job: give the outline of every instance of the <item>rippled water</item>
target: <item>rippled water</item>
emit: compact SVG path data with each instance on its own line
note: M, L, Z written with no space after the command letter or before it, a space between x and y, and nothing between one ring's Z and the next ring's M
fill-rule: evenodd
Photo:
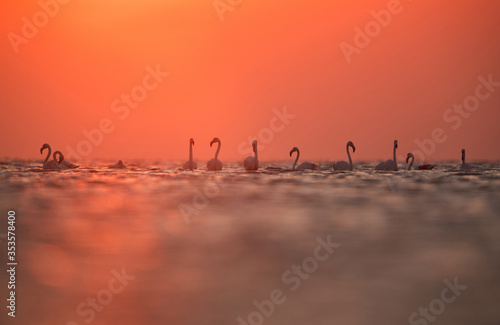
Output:
M440 297L445 281L456 279L467 288L435 316L434 324L500 324L500 165L496 163L477 163L473 171L461 172L455 164L444 163L429 171L375 172L371 162L358 164L355 172L333 172L324 162L320 171L291 172L289 163L267 163L257 172L245 172L240 163L227 163L223 172L177 170L181 162L136 163L125 170L106 169L107 162L90 162L75 170L42 171L40 162L1 162L0 183L1 230L5 233L8 210L15 210L17 219L17 324L239 324L238 317L252 324L268 324L408 324L410 315ZM341 244L328 259L312 262L320 240ZM281 303L260 312L253 303L269 300L275 290L281 291ZM6 300L8 276L3 271L0 295ZM291 276L293 264L309 268L310 272ZM116 281L116 272L128 274L128 280ZM6 245L2 236L2 265L5 265ZM427 323L422 316L418 316L421 325ZM7 319L5 307L0 319ZM96 307L91 306L92 299L97 299Z

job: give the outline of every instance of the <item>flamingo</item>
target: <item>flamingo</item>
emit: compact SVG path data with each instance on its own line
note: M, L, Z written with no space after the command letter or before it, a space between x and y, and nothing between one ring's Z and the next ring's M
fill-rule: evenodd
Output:
M460 167L460 169L464 170L468 170L474 168L469 164L465 163L465 149L462 149L462 163Z
M334 170L348 170L352 171L353 170L353 166L352 161L349 150L349 147L352 147L353 151L354 154L355 150L355 147L352 141L348 141L346 145L346 149L348 157L349 163L348 163L345 161L339 161L334 164L333 167Z
M59 151L55 151L53 155L53 160L57 161L61 169L71 169L78 168L78 166L71 163L65 160L64 159L64 155ZM58 160L57 155L59 155L59 159Z
M411 168L414 162L414 155L411 153L409 153L407 154L406 163L408 163L408 161L411 157L411 161L408 167L408 170L411 170Z
M212 159L207 162L207 169L210 170L217 171L222 170L222 164L220 160L218 160L218 156L221 146L221 142L219 138L215 137L210 143L210 146L211 148L214 143L218 143L218 146L215 154L215 158Z
M290 158L294 152L297 152L297 155L295 160L293 166L292 170L305 170L310 169L314 170L318 168L318 165L310 162L305 162L301 164L296 168L295 167L298 161L300 154L300 152L298 148L294 146L290 152Z
M415 167L415 169L422 170L430 170L437 166L436 165L426 164L422 164L417 167ZM411 158L411 161L408 167L408 170L410 170L414 162L414 156L411 152L407 154L406 162L407 164L410 158Z
M396 157L396 150L398 146L398 141L396 140L394 140L393 155L393 160L390 160L390 159L386 161L381 163L375 167L375 170L382 170L397 171L398 169Z
M43 154L43 150L48 149L48 153L43 164L43 169L52 170L57 170L61 168L56 160L53 160L49 161L49 157L51 156L51 148L49 144L46 143L41 147L40 152L42 154Z
M189 161L186 162L183 167L184 170L192 170L197 169L197 163L193 161L193 153L192 146L194 145L194 141L193 138L190 138L189 158Z
M258 156L257 149L257 140L254 140L252 143L253 151L255 154L255 156L251 156L247 157L244 161L244 166L247 171L254 170L258 170L259 166Z
M110 165L109 164L108 168L113 169L123 169L127 168L122 161L123 160L120 160L116 163L118 164Z

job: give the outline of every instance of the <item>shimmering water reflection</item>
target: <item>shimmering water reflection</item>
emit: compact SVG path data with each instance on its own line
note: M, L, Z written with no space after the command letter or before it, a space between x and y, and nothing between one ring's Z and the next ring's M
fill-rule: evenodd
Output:
M50 172L41 170L39 162L2 162L0 172L0 204L5 226L8 210L15 210L17 215L18 291L18 323L24 324L125 324L236 324L257 309L253 302L268 299L273 290L280 289L287 300L276 307L263 324L405 324L411 314L440 295L444 279L457 278L468 287L436 320L440 324L491 324L500 322L498 307L500 280L500 165L482 162L471 172L462 172L454 164L442 164L430 171L375 172L371 162L358 164L355 172L334 172L324 163L320 171L292 172L288 163L265 164L259 172L245 172L239 163L227 163L222 172L178 171L176 162L131 164L127 170L107 170L108 162L91 162L76 170ZM290 284L282 280L283 273L314 254L317 238L329 237L341 246L293 291ZM98 308L92 306L87 299L95 299ZM128 275L115 281L116 273ZM2 261L7 250L2 242ZM7 283L7 275L1 274L2 283Z

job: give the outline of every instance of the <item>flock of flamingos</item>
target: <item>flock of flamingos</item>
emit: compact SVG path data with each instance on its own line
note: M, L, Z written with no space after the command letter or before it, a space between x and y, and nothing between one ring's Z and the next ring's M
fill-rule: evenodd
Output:
M64 160L64 155L59 151L53 152L53 160L49 160L51 155L51 148L49 144L43 144L40 150L41 155L45 149L48 149L48 153L43 164L43 169L51 170L70 169L77 168L78 166ZM218 158L221 146L220 138L215 137L210 143L210 148L214 143L218 144L215 157L207 162L207 170L216 171L222 170L222 163ZM257 140L253 140L252 144L254 155L246 158L243 162L244 168L248 171L258 170L259 166L257 147ZM356 149L352 141L346 143L346 149L349 162L343 161L336 162L332 167L335 170L353 170L353 165L351 155L349 149L351 146L353 154ZM375 168L375 170L397 171L398 167L396 157L396 150L399 142L395 139L393 149L393 158L379 164ZM290 151L290 158L295 151L297 154L293 165L292 170L313 170L318 169L319 165L311 162L304 162L296 167L300 154L299 148L295 147ZM197 164L193 159L193 151L194 141L191 137L189 149L189 160L183 166L183 170L193 170L197 169ZM462 162L460 169L467 170L473 167L465 162L465 149L462 149ZM413 168L420 170L428 170L433 169L436 165L423 164ZM411 159L407 169L410 170L414 162L414 155L411 153L407 153L406 164ZM117 164L108 166L108 168L120 169L127 168L120 159Z

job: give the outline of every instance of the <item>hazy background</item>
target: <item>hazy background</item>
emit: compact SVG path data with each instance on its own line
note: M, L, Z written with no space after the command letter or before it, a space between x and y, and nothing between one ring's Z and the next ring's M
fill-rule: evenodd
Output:
M61 6L57 14L15 53L7 35L12 32L20 35L24 16L30 20L40 8L37 0L3 3L0 7L0 74L0 106L3 114L0 123L0 157L40 158L39 149L45 141L64 152L68 146L75 147L84 137L81 130L97 128L102 118L110 118L116 127L86 158L110 158L187 159L189 137L195 138L195 159L207 159L214 154L208 143L215 135L222 140L221 160L240 159L239 145L267 126L274 115L271 109L287 106L289 112L298 116L260 153L263 160L287 159L290 148L298 145L304 159L345 159L345 142L350 139L357 145L355 159L389 158L392 153L392 140L399 139L401 155L416 148L414 140L428 138L436 127L442 128L449 138L427 160L460 159L460 148L467 147L468 159L500 159L499 147L500 87L456 130L443 121L443 112L473 93L480 75L500 80L499 1L401 1L403 10L348 64L339 46L342 41L352 44L356 26L363 28L372 18L370 11L386 9L388 1L246 1L220 19L211 0L73 1ZM113 101L142 82L146 66L157 66L171 74L123 121L110 108Z

